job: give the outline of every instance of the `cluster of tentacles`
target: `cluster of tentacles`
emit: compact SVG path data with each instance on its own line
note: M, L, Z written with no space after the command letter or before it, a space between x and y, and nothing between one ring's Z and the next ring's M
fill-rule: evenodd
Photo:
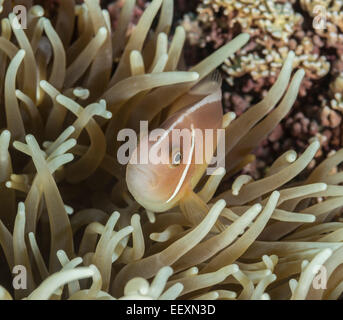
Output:
M108 12L101 9L98 1L88 0L77 6L73 0L61 1L56 17L48 18L43 8L27 0L28 29L13 28L15 18L9 1L2 2L0 47L0 78L6 79L0 85L1 131L0 138L0 299L200 299L337 299L343 291L343 224L339 217L343 201L342 173L336 171L343 156L343 150L333 155L316 168L306 180L294 182L294 178L309 164L319 147L319 141L312 141L306 151L298 157L294 151L289 151L276 160L263 179L256 181L246 175L237 176L230 189L215 196L222 179L232 177L253 160L252 151L273 129L289 111L295 101L304 72L299 69L290 81L294 54L290 53L277 81L263 100L237 119L232 113L226 114L226 169L220 168L215 176L205 177L195 189L198 197L165 213L146 212L130 197L125 184L125 168L117 162L116 153L120 145L116 138L122 128L139 129L139 121L148 120L152 128L157 127L167 115L180 109L195 98L188 94L193 87L248 41L248 35L242 34L191 69L183 72L182 50L185 40L185 30L178 26L172 38L170 32L173 16L173 0L153 0L131 33L126 33L136 1L126 0L116 29L112 31ZM25 266L27 283L17 290L12 285L15 266ZM315 285L317 266L326 267L326 286ZM190 222L185 216L199 217L199 223ZM153 21L159 13L158 25L152 30Z

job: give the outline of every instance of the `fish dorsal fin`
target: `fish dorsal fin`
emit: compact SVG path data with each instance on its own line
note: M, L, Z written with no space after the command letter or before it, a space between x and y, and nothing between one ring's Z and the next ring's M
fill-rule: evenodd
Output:
M221 99L221 91L222 79L219 70L214 70L197 84L189 91L174 102L171 106L167 112L165 119L167 119L172 115L180 110L184 108L190 107L199 102L208 96L213 94L217 94L219 99Z
M216 69L207 76L202 80L194 87L190 90L189 94L194 95L206 96L216 91L220 88L221 88L222 82L222 78L220 72Z

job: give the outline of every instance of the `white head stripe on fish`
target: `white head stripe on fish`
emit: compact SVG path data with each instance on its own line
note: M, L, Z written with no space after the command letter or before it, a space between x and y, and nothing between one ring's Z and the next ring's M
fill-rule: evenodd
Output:
M191 124L192 136L192 142L189 157L184 171L183 172L179 182L173 194L167 201L168 204L176 195L177 195L181 188L187 175L189 169L191 164L191 160L194 152L195 142L195 133L193 124Z

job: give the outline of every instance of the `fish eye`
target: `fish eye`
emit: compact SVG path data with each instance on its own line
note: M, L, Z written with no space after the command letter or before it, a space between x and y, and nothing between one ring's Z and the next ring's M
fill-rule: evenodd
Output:
M172 153L171 161L171 165L174 167L179 166L181 164L182 158L182 154L180 150L177 150Z

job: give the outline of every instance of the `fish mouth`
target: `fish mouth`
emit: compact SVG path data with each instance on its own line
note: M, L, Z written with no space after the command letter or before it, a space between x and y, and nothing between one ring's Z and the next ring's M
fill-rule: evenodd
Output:
M153 189L157 187L158 182L158 178L157 174L146 165L134 164L129 164L127 170L128 168L128 178L132 183L133 184L137 186L140 186L141 191L148 192L149 192L149 189Z
M163 201L161 198L161 188L159 188L160 185L157 173L151 170L151 168L144 168L144 165L128 165L126 175L127 186L129 191L137 202L142 206L148 210L157 212L160 205Z

